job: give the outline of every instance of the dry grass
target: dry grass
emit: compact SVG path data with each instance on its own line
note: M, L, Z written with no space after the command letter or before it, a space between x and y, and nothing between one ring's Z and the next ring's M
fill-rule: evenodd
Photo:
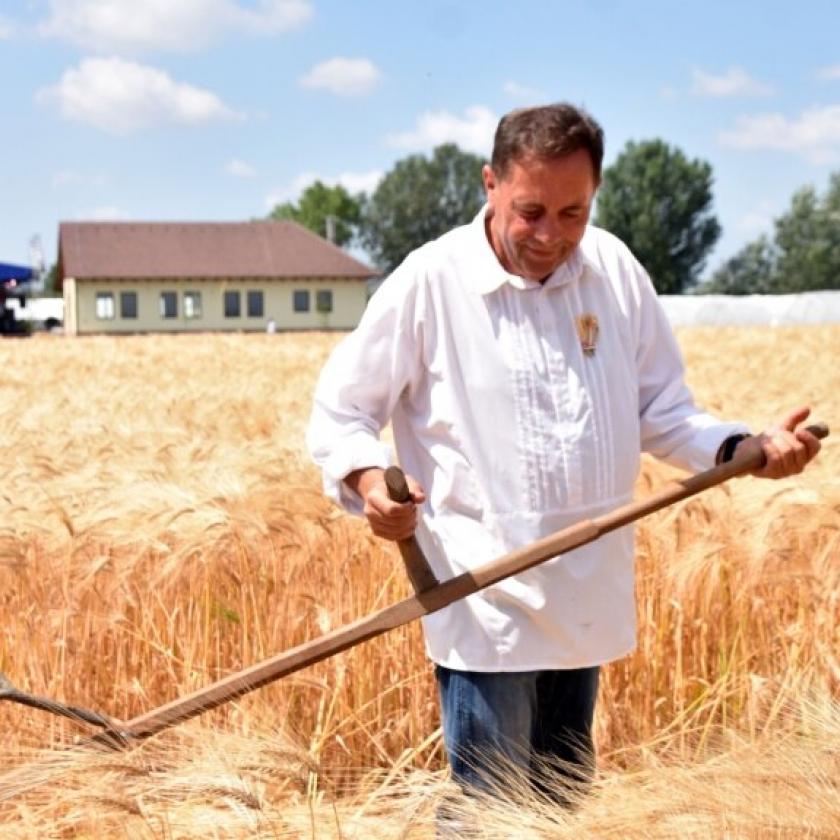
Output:
M321 498L318 476L301 451L313 381L336 336L311 335L198 336L2 341L0 531L0 667L20 688L96 708L123 720L402 597L408 592L394 552ZM830 438L817 464L801 477L778 483L739 480L659 514L639 527L639 651L606 670L597 725L604 775L596 794L574 818L529 803L530 836L566 836L565 830L612 836L833 836L826 826L840 824L837 787L840 717L832 700L840 697L840 491L838 447ZM393 837L427 829L443 766L433 682L416 625L390 634L282 681L120 759L38 749L69 742L83 731L71 723L0 702L5 762L13 774L0 785L5 836L369 836ZM758 427L792 404L810 401L819 417L840 426L840 328L691 330L681 333L693 387L703 405ZM483 805L489 836L503 836L510 816L523 828L524 815ZM667 479L670 469L646 462L639 493Z
M501 795L464 800L453 793L441 771L411 770L396 765L389 771L369 772L349 788L313 784L318 772L301 748L286 743L269 728L257 728L247 736L188 723L125 753L33 751L19 767L0 775L0 806L4 838L124 837L129 838L243 837L390 840L434 837L436 812L443 800L460 827L470 827L482 840L506 840L511 837L568 840L594 836L603 840L667 840L671 838L759 840L770 838L837 838L840 821L840 705L802 702L784 714L790 733L748 738L731 731L717 731L719 742L690 762L663 746L647 756L644 767L630 772L605 763L599 778L575 811L568 811L535 794L512 772Z

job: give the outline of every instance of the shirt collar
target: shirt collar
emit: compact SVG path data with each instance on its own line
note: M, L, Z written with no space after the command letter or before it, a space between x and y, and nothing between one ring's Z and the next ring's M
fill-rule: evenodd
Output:
M569 256L549 277L544 283L527 279L506 271L493 250L486 233L485 222L488 207L485 203L471 224L470 233L476 247L477 257L470 279L473 289L481 295L490 294L506 283L518 289L525 291L559 287L580 279L585 269L592 268L592 264L584 255L580 247L575 248Z

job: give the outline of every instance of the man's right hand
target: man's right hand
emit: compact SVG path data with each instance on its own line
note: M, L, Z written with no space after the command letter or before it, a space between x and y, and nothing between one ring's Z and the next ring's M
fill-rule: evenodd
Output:
M384 477L384 470L380 468L368 468L355 471L345 477L344 482L360 496L364 503L364 513L374 534L379 537L391 540L399 540L409 538L414 532L417 525L417 505L425 503L425 494L422 488L411 475L406 475L406 481L412 498L411 502L397 503L390 499Z

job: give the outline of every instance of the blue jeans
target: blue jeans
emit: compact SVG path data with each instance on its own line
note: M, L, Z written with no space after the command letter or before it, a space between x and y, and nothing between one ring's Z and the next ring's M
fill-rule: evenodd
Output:
M504 784L504 766L512 764L523 772L536 790L562 804L569 804L568 791L585 786L594 773L594 752L592 726L599 676L599 667L565 670L484 673L452 670L439 665L435 669L440 695L445 745L453 778L465 790L489 790Z

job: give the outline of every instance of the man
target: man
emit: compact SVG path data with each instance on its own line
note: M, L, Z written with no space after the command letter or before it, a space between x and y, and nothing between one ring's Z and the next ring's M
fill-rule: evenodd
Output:
M411 253L374 295L358 328L334 351L320 378L307 440L314 458L323 468L326 492L351 511L365 514L377 536L400 540L417 529L417 538L439 580L448 579L580 520L597 516L630 501L642 449L680 467L699 472L742 447L762 447L768 456L762 476L779 477L799 472L819 449L819 440L795 427L807 417L808 408L797 409L761 436L747 437L744 425L722 422L696 408L685 386L679 350L644 269L618 239L587 224L602 170L603 136L599 125L582 110L565 104L511 112L498 125L491 164L482 169L488 204L472 222ZM540 767L554 765L571 778L590 776L593 759L591 729L600 665L629 653L635 641L632 529L625 528L458 602L424 619L426 644L439 684L446 747L454 778L466 788L487 786L500 755L538 780ZM377 436L389 420L414 502L400 505L389 500L382 475L391 455Z

